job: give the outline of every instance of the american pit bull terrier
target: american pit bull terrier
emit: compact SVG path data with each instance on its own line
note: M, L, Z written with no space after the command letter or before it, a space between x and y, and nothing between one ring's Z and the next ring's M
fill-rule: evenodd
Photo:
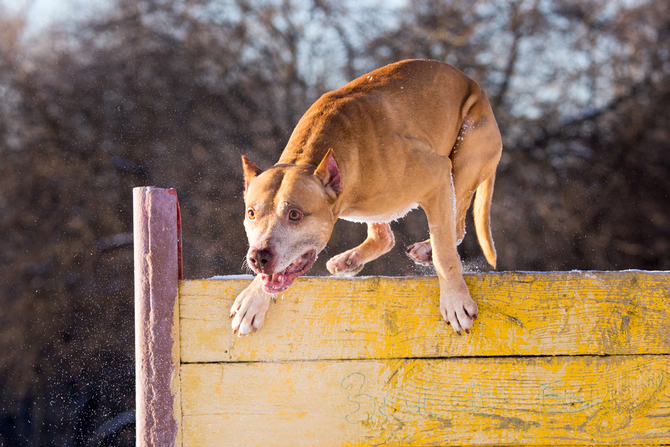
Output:
M475 193L473 212L477 236L487 261L495 268L496 255L490 230L490 208L496 169L502 150L501 136L487 97L477 83L452 66L431 60L409 60L388 65L361 77L341 88L322 96L301 118L277 164L264 172L243 155L246 214L244 223L250 246L246 259L249 266L258 276L237 298L231 310L232 328L239 335L245 335L262 327L271 298L289 288L294 279L307 271L329 239L337 218L367 223L368 235L362 244L330 259L326 266L332 274L348 276L357 274L366 263L389 251L394 246L394 237L388 224L420 205L428 219L430 239L411 245L406 252L417 263L434 264L440 284L440 313L458 334L471 329L478 310L463 279L460 259L456 248L465 234L465 216Z

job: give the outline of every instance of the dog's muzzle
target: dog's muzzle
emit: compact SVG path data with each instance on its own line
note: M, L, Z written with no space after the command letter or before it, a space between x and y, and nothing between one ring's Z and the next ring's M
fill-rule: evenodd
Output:
M296 278L306 272L314 263L316 259L316 250L311 250L296 258L287 268L280 272L270 273L271 269L265 268L256 271L260 274L264 291L271 294L276 294L285 291L292 283ZM261 259L256 259L257 263L261 263Z

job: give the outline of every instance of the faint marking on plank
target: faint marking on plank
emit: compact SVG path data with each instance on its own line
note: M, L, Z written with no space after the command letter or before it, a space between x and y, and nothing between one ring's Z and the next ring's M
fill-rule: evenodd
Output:
M471 335L459 337L441 319L438 312L438 286L436 278L361 278L357 279L311 278L299 279L290 290L271 305L263 328L257 333L244 338L235 337L230 329L229 310L235 298L250 282L245 280L224 280L182 281L180 285L182 362L326 359L402 358L464 356L535 355L670 354L670 273L628 271L623 272L520 273L501 273L466 275L466 281L481 311Z
M182 366L184 441L187 446L253 446L257 445L298 446L385 445L394 446L445 445L495 445L524 443L528 445L670 443L670 358L665 356L584 357L493 358L259 363L187 364Z

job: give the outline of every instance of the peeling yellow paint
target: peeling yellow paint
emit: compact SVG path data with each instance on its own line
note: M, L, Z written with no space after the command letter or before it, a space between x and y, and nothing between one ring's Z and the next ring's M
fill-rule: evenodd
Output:
M610 272L606 273L513 273L465 275L471 294L478 303L480 314L471 335L458 337L442 320L438 311L438 284L435 278L369 278L353 279L315 278L299 279L280 301L270 306L264 327L257 333L245 338L234 337L230 328L229 310L237 294L245 288L249 281L182 281L181 286L182 362L382 358L521 355L604 355L644 353L661 354L670 352L670 275L663 273L633 272Z
M442 322L437 311L438 284L435 278L301 279L269 310L265 327L251 337L233 337L227 312L238 294L249 281L181 281L180 288L183 446L264 445L278 446L568 445L670 444L670 274L663 272L513 273L469 275L465 279L481 311L472 334L460 337Z
M177 434L175 440L175 447L182 447L182 431L183 425L182 420L181 397L181 389L180 366L180 341L179 295L174 301L173 318L171 330L172 342L172 365L178 365L171 371L170 384L170 388L173 400L172 409L173 420L177 422Z
M190 445L294 445L298 446L385 445L500 445L511 444L542 445L599 443L603 444L670 443L670 416L666 413L670 403L668 379L670 360L665 356L624 356L620 357L568 357L437 359L229 364L188 364L183 367L185 433ZM212 431L201 430L206 423Z

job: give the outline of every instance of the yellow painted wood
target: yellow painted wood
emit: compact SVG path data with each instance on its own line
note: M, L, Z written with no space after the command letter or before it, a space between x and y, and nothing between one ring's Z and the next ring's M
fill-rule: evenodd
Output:
M172 395L172 415L177 424L177 432L174 443L174 447L182 447L183 443L182 436L182 425L181 391L180 344L180 338L179 296L174 299L174 306L172 327L171 332L172 342L172 351L171 355L172 361L170 366L171 370L170 387Z
M465 275L472 295L479 305L480 315L471 334L459 337L441 319L438 312L438 286L436 278L360 278L356 279L312 278L298 279L291 289L270 306L264 327L257 333L244 338L235 337L230 330L229 310L236 296L250 282L245 280L219 280L185 281L180 282L181 356L183 362L412 358L462 356L670 354L670 272L622 272L504 273Z
M258 363L182 364L183 404L183 437L185 446L253 446L438 445L494 445L511 444L544 445L670 443L670 356L638 356L408 359Z

